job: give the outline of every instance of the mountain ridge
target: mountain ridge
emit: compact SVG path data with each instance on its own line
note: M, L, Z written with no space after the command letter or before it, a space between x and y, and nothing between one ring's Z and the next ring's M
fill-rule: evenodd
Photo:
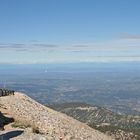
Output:
M86 103L78 102L71 102L69 103L54 104L50 105L50 107L58 111L66 114L82 122L87 124L91 127L113 136L114 137L118 140L139 140L140 138L140 116L126 115L116 114L118 113L113 112L109 109L102 107L97 106L95 105L91 105Z

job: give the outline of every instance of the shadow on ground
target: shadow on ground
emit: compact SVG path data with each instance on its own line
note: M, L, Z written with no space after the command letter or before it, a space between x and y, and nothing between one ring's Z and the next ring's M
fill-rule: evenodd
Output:
M18 136L22 134L24 132L20 130L15 130L17 131L12 131L2 134L0 134L0 140L10 140L10 139ZM9 117L3 116L5 115L0 112L0 130L4 130L4 125L6 125L10 123L14 122L14 119Z
M18 131L11 131L4 134L0 135L0 140L10 140L10 139L18 136L22 134L24 132L20 130L16 130Z
M14 120L15 119L4 116L0 111L0 130L4 130L4 125L6 125L10 123L14 122Z

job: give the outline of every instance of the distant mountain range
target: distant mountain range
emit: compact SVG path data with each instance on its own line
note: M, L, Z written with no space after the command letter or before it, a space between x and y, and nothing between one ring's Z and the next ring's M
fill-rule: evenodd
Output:
M54 104L50 106L52 108L56 110L64 113L78 120L87 124L93 128L95 128L103 132L113 136L118 140L140 140L140 116L126 115L122 115L115 113L108 109L101 107L91 105L84 103L71 102L71 103Z

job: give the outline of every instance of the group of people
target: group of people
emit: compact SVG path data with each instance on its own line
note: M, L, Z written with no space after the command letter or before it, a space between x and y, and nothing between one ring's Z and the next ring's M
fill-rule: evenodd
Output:
M14 92L16 91L12 90L4 89L0 89L0 96L3 96L14 95Z

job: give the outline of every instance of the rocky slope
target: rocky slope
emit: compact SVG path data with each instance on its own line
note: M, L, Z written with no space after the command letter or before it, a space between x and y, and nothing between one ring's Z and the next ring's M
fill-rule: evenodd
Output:
M10 116L14 118L15 122L20 124L20 125L28 127L26 129L30 128L34 129L31 132L35 132L39 134L27 133L30 132L24 129L22 134L19 136L12 139L15 140L25 140L29 139L31 140L36 139L45 140L112 140L112 138L102 133L87 126L87 125L80 122L68 116L53 110L38 103L24 94L15 92L15 95L10 96L0 97L0 109L1 113L6 112L5 114Z

